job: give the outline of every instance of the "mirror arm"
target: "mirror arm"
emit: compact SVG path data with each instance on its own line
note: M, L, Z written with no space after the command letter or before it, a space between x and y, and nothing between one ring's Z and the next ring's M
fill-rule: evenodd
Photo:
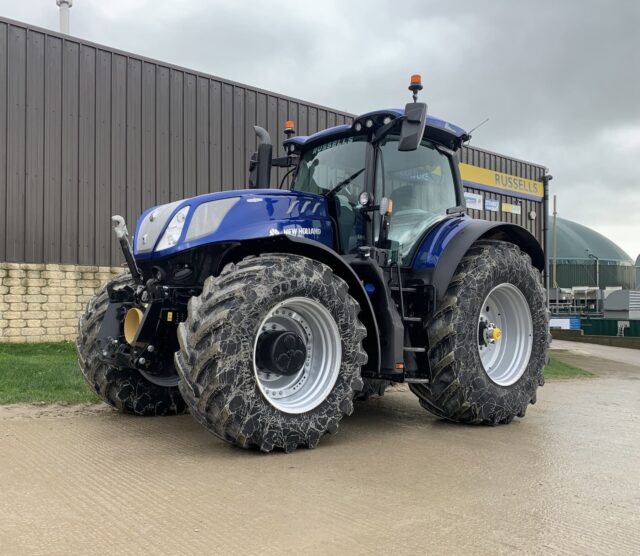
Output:
M372 145L376 146L389 134L398 123L404 121L407 117L404 115L402 115L381 127L377 130L372 139Z
M464 215L466 211L466 208L462 206L455 206L446 209L446 214L449 215Z
M277 157L279 158L272 158L272 167L278 167L289 168L297 164L298 157L289 155L291 156Z

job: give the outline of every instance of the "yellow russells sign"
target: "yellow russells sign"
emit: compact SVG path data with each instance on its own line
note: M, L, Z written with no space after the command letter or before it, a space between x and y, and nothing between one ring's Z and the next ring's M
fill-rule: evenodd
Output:
M474 166L464 163L460 163L459 166L462 180L472 186L476 185L482 188L489 188L510 193L517 196L531 197L537 199L542 199L544 195L544 188L542 182L515 176Z

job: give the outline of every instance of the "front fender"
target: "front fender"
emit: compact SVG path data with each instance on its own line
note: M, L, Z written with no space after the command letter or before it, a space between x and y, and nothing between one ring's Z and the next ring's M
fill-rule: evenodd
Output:
M468 217L458 217L446 220L442 222L426 236L416 254L412 268L413 272L423 278L425 282L434 286L437 298L442 298L460 262L474 242L483 239L494 239L513 243L530 256L533 265L541 271L545 270L545 256L541 246L534 236L523 227L513 224L478 220Z
M365 368L370 371L379 372L381 363L381 348L379 328L373 307L360 279L348 263L332 250L321 243L310 239L283 234L247 240L239 242L226 252L219 266L221 270L228 262L236 262L249 255L257 255L265 253L289 253L304 256L326 264L341 278L346 281L349 288L349 292L359 304L361 310L360 319L367 329L367 336L363 343L369 358Z

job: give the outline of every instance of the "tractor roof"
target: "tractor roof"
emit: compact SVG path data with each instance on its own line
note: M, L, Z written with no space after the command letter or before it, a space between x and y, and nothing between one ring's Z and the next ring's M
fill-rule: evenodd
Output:
M433 116L428 115L425 128L425 137L431 139L448 147L456 149L460 147L463 142L467 140L469 136L465 130L455 125ZM285 141L285 144L294 144L300 147L304 147L310 144L327 140L335 136L341 136L349 132L356 133L352 124L343 124L319 131L309 136L295 136ZM369 119L373 120L376 125L381 125L385 117L397 118L404 115L404 109L393 108L389 109L378 110L366 113L354 118L354 123L359 121L364 122Z

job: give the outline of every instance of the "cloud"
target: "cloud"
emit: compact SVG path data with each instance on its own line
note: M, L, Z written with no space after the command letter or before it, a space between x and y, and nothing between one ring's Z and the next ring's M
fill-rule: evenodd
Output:
M640 15L640 1L622 0L610 4L601 0L541 0L526 3L509 0L460 0L453 2L415 0L286 1L186 0L179 1L137 0L77 0L71 11L71 31L83 38L355 113L381 107L402 105L409 99L406 80L411 73L423 73L429 111L470 129L488 116L491 120L474 134L475 145L546 165L554 176L552 192L558 195L560 214L605 233L634 257L640 252L640 186L637 167L640 151L640 35L636 30ZM58 27L55 0L0 1L1 14L52 28Z

